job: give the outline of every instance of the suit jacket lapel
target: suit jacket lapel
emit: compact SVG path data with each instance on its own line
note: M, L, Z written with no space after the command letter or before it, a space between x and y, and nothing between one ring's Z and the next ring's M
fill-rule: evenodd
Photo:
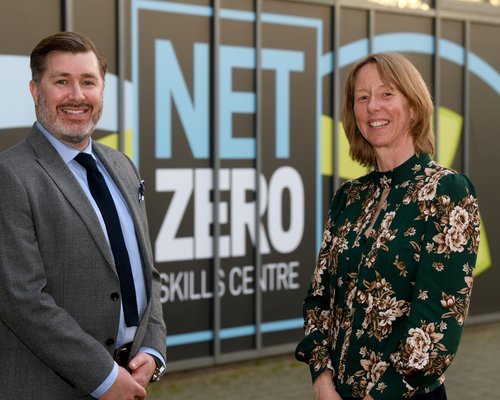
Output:
M86 225L96 244L110 265L114 270L114 263L112 254L98 219L91 204L82 190L72 173L57 152L38 129L34 126L30 134L27 138L28 143L32 146L38 157L38 162L51 178Z

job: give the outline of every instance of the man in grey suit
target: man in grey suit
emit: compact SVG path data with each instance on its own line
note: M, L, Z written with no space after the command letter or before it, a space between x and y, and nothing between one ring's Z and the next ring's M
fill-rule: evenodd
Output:
M62 32L43 39L31 53L32 79L30 89L35 105L37 121L25 139L0 155L0 365L1 399L22 399L64 400L80 398L123 399L145 399L147 383L159 379L164 370L166 359L166 332L160 300L160 275L154 267L144 203L144 186L135 167L125 155L91 140L91 136L101 115L107 62L87 37L76 33Z

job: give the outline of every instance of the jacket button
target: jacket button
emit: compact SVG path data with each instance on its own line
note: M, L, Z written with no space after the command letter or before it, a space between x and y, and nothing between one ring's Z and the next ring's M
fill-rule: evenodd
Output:
M117 301L120 297L120 295L118 293L114 292L111 294L111 298L113 301Z
M115 342L116 341L112 338L110 338L106 340L106 345L109 346L113 345Z

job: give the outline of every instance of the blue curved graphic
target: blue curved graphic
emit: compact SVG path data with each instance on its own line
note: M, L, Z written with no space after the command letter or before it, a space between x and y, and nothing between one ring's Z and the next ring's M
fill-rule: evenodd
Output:
M28 84L30 77L29 56L0 55L0 87L3 93L9 93L9 96L0 96L0 130L5 129L31 126L34 120L33 102L28 90ZM498 94L500 94L500 73L483 59L471 52L467 53L463 47L445 39L439 39L439 45L441 58L463 67L468 56L468 71L476 76ZM387 51L412 52L433 55L435 47L433 35L407 32L398 32L379 35L374 38L373 48L374 52ZM106 80L105 97L106 106L98 128L115 132L118 124L116 119L117 103L116 89L117 77L109 73ZM345 45L339 49L339 68L347 67L369 54L369 40L365 38ZM132 128L132 83L127 81L125 86L126 96L125 103L127 110L125 114L127 119L126 124L127 129ZM322 55L320 62L319 70L321 77L330 74L334 70L333 52ZM15 109L10 106L16 104Z
M461 46L446 39L439 39L440 57L457 65L464 66L467 59L468 62L468 71L475 75L489 86L498 94L500 94L500 73L493 67L477 55L471 52L466 53L465 49ZM374 37L373 48L373 52L409 52L433 55L435 48L435 39L432 35L426 34L406 32L398 32L378 35ZM339 51L338 63L340 68L350 65L367 56L369 52L369 40L366 38L348 44L341 47ZM333 53L330 52L324 55L321 61L321 76L331 74L334 68Z
M0 55L0 87L3 93L9 93L9 96L0 96L0 130L4 129L31 126L34 120L33 102L28 90L28 83L30 78L29 61L29 56ZM466 53L463 47L445 39L439 39L441 58L463 67L468 56L468 70L500 95L500 73L487 62L472 52ZM426 34L403 32L378 35L374 39L373 48L375 52L386 51L411 52L434 55L434 36ZM116 114L117 107L116 84L117 76L109 73L106 80L105 97L106 104L99 128L105 130L116 131L117 127ZM339 51L339 67L343 68L354 63L367 55L369 51L369 42L366 38L342 46ZM319 68L321 77L333 72L334 66L332 52L324 54L321 58ZM127 118L126 127L132 129L132 121L129 120L132 114L132 91L131 82L126 82L126 97L125 102L127 110L125 114ZM16 104L15 110L10 106Z

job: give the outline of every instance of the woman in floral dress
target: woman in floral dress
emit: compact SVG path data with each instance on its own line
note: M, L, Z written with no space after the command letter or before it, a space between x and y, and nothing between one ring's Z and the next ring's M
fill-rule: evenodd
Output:
M369 55L354 67L346 83L343 120L352 158L375 170L361 178L344 183L334 196L324 231L322 244L310 287L303 305L305 337L297 346L296 358L308 364L312 375L314 398L318 400L363 399L446 399L443 374L455 357L469 306L473 272L479 245L480 220L474 187L466 176L441 166L431 159L434 149L432 122L432 100L425 83L417 69L404 56L394 53Z

